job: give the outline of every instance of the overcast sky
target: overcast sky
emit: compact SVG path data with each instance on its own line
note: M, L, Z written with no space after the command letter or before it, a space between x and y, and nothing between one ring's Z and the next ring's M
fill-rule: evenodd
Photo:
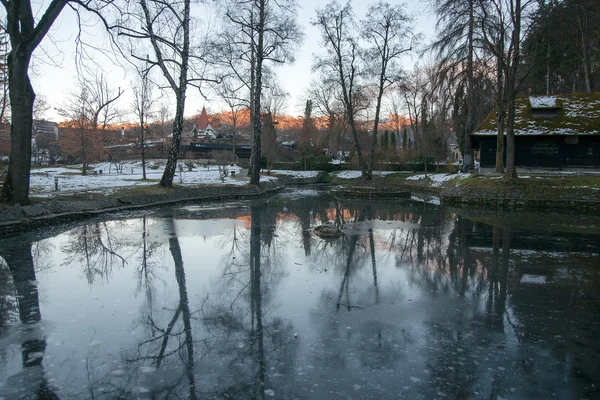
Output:
M36 53L32 77L35 92L45 96L52 108L45 114L46 119L58 121L64 119L56 114L55 108L61 105L69 91L75 89L74 83L76 78L75 45L78 32L76 16L67 6L56 22L48 38L44 40L41 47ZM301 98L312 77L311 66L313 54L320 52L319 31L309 23L315 15L316 8L325 6L326 0L298 0L299 6L298 21L305 34L304 42L297 52L295 63L276 68L278 79L290 96L286 112L292 115L300 115L302 111ZM131 83L133 76L118 65L113 64L109 59L96 52L92 56L107 73L111 84L125 89L125 94L119 101L119 107L129 110L131 101ZM429 8L427 0L415 0L405 1L389 0L393 4L405 4L407 9L415 18L415 33L423 33L427 42L433 38L434 34L435 17ZM192 115L198 112L204 104L210 111L217 111L223 106L214 99L203 100L196 89L189 88L186 103L186 115ZM98 25L94 26L94 19L88 16L84 28L84 36L87 41L99 46L106 45L108 36ZM371 1L353 0L352 5L357 19L363 18ZM405 59L404 63L409 68L418 60L414 57ZM39 10L49 1L44 1L38 4Z

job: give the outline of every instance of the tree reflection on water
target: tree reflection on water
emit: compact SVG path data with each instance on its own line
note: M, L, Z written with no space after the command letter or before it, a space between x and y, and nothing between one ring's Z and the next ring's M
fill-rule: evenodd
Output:
M233 209L212 209L198 213L178 209L175 217L168 212L113 221L94 220L45 239L36 236L0 242L0 371L8 371L0 383L0 396L11 398L25 381L31 398L215 398L256 399L279 398L451 398L542 397L591 398L599 393L594 385L600 372L596 358L600 308L597 235L527 230L501 219L487 225L436 205L414 202L338 201L326 196L286 197L282 195ZM86 290L77 292L81 315L63 317L55 311L62 306L54 299L61 288L83 284ZM333 242L312 235L311 228L330 221L347 233ZM76 335L88 332L68 325L76 318L102 340L80 340ZM56 338L82 346L61 357ZM54 316L53 329L42 329L49 314ZM112 313L87 316L107 307L116 305ZM18 344L18 369L10 351ZM103 295L106 303L94 308L96 297ZM70 281L56 283L55 274Z

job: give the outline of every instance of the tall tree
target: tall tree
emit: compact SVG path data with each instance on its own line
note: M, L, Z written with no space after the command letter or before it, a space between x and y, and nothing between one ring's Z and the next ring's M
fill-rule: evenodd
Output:
M142 170L143 180L147 180L146 171L146 151L149 128L149 122L155 102L152 96L152 90L150 80L149 81L147 66L136 68L138 80L133 89L133 93L134 97L131 106L139 123L137 139L137 143L140 147L141 151Z
M316 17L311 24L318 27L321 32L322 42L328 54L317 58L314 68L322 71L331 80L336 82L340 89L342 102L345 108L346 119L351 132L359 167L363 178L368 180L368 169L365 161L356 123L357 100L360 98L358 81L361 70L358 38L351 33L356 30L356 24L350 2L342 6L335 0L326 5L324 9L317 9Z
M597 83L600 78L600 10L595 0L569 0L559 1L540 1L524 39L522 47L523 57L523 64L530 66L526 89L533 93L543 93L550 94L583 91L587 92L597 90Z
M475 128L475 113L476 103L474 97L474 67L476 32L475 12L476 0L434 0L435 11L438 17L437 26L439 32L438 37L431 47L436 50L441 61L449 66L451 70L457 72L456 78L464 80L465 84L460 86L466 89L466 122L460 135L464 137L463 146L463 160L466 167L473 167L473 154L471 146L470 137Z
M215 89L219 96L227 105L229 109L227 114L232 130L232 159L237 161L236 150L238 131L238 124L241 112L249 106L247 102L243 97L243 92L244 84L231 77L225 77L220 84L215 85Z
M202 37L196 46L191 47L190 36L194 26L191 16L191 0L179 0L167 2L160 0L137 0L133 2L124 2L105 0L106 4L113 6L116 13L116 22L105 24L121 39L119 43L122 53L134 61L148 64L148 70L159 69L175 99L175 115L172 127L172 140L168 159L160 183L164 187L172 187L180 149L184 117L186 92L189 85L201 89L203 83L211 80L207 71L208 67L205 62L207 58L210 30L199 33Z
M231 0L227 3L225 31L223 38L229 43L221 44L221 48L226 50L226 58L233 74L246 84L249 90L250 100L251 123L253 136L250 164L250 184L258 185L260 178L261 138L261 107L262 93L264 81L265 63L270 62L280 64L293 60L293 52L303 36L297 23L296 13L297 5L295 0ZM247 62L245 67L239 68L239 60ZM249 78L243 71L249 71Z
M1 0L6 12L7 21L6 29L8 33L11 47L7 62L8 66L8 82L10 103L11 107L10 156L8 171L0 193L0 201L19 204L29 204L29 176L31 164L31 142L33 110L35 95L29 76L29 70L32 54L41 42L67 3L67 0L52 0L36 23L30 0Z
M345 134L347 130L347 119L345 115L345 108L340 98L340 94L337 86L332 82L328 80L321 81L313 80L310 84L306 94L306 99L311 101L311 115L326 118L327 123L327 127L321 140L318 147L327 148L329 153L336 158L341 151L346 149L346 139Z
M121 114L115 106L115 102L125 93L119 88L115 91L108 82L103 73L98 73L91 76L79 76L78 90L69 94L64 104L57 108L57 113L71 121L71 127L77 129L78 145L75 145L65 138L61 140L62 144L67 146L65 150L69 153L69 149L79 152L80 158L83 165L82 170L82 175L86 175L90 162L97 161L100 155L99 145L100 141L100 134L99 129L103 130Z
M568 21L575 26L577 48L577 52L582 64L585 86L587 92L591 92L595 90L594 76L600 59L598 52L600 48L600 5L597 0L566 0L563 6L567 11Z
M302 127L298 139L298 148L301 158L303 169L307 170L307 159L310 154L313 153L313 149L317 148L316 128L312 114L313 112L313 104L311 100L307 100L305 106L304 114L302 122Z
M509 13L511 24L510 42L506 58L506 101L507 105L506 136L507 140L506 149L506 164L505 177L509 179L517 178L517 174L515 160L515 132L516 98L519 82L519 73L522 15L523 9L521 0L507 0L509 4ZM525 0L526 6L529 0Z
M365 19L361 23L363 30L362 36L370 46L365 53L365 59L370 76L378 77L375 85L377 93L374 123L372 133L371 146L367 166L367 179L372 179L372 174L383 95L386 90L401 79L401 69L398 62L401 55L412 49L412 42L415 37L413 33L413 20L408 15L402 6L398 5L393 6L386 2L381 1L370 6Z
M496 108L497 134L496 157L495 169L497 173L504 173L504 137L506 114L506 94L505 79L507 71L506 67L505 50L507 46L507 32L509 28L503 2L499 1L478 0L482 14L481 22L482 42L485 50L491 53L495 59L496 69Z

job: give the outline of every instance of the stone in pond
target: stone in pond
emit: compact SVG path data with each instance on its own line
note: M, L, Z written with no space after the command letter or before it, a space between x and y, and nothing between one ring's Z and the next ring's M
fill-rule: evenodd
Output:
M330 239L331 238L337 238L343 235L343 232L332 224L324 224L314 228L313 232L318 236L322 238Z

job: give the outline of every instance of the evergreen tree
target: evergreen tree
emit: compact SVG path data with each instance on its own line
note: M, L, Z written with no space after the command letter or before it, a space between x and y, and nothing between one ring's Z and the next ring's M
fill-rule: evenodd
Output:
M384 150L388 150L389 148L389 134L388 130L385 130L384 133L381 138L381 149Z
M406 128L405 127L402 133L402 151L405 155L408 149L408 136ZM393 140L393 144L395 147L396 143L396 139L394 135Z

